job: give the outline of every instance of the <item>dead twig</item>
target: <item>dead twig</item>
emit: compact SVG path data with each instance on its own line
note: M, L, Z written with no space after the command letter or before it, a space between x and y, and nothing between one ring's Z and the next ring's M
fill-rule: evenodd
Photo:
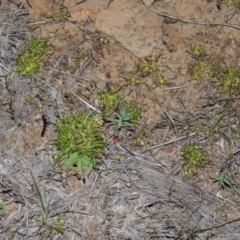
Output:
M239 30L240 30L240 27L239 27L235 25L224 23L226 22L220 23L216 23L210 22L208 23L204 22L200 22L192 21L184 19L170 15L166 13L160 12L152 8L150 8L148 9L156 13L160 16L166 17L177 20L178 21L185 23L200 25L213 26L222 26L232 28Z

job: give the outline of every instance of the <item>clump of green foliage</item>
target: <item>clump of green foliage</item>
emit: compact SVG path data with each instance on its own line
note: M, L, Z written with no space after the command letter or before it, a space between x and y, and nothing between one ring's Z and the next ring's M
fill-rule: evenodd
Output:
M80 53L76 54L75 60L75 64L76 62L77 64L81 61L85 59L86 56L85 56L84 52L78 52Z
M188 166L196 168L202 167L205 165L206 161L206 155L204 151L199 145L200 144L195 143L191 143L185 146L181 149L180 154L186 164L188 164Z
M166 82L166 80L164 76L162 75L161 75L157 76L157 77L154 82L156 83L154 84L161 86L165 84Z
M16 71L20 73L23 76L30 76L34 75L38 72L40 67L40 63L44 56L45 56L47 47L48 47L46 38L39 38L32 36L25 42L23 49L18 52L16 62Z
M116 107L120 100L120 96L116 93L112 91L108 90L103 90L98 93L98 99L99 99L102 106L103 106L104 110L109 111L113 111Z
M128 83L133 86L138 85L140 82L138 77L136 76L133 76L129 77L127 80L126 78L127 83Z
M209 61L205 60L198 60L192 67L191 72L191 76L192 74L193 78L201 80L209 79L215 76L216 76L216 69L215 64Z
M227 5L230 6L231 6L231 5L236 7L240 7L240 0L228 0Z
M105 144L100 130L98 122L92 113L81 112L73 115L67 115L62 119L56 123L56 127L58 134L56 140L52 143L59 149L59 153L56 156L56 160L66 156L65 166L70 167L76 167L81 172L84 166L92 167L96 165L97 161L96 159L98 154L103 152Z
M51 15L51 18L53 18L61 22L67 21L70 16L70 15L66 10L62 10L58 12Z
M157 71L157 61L155 57L151 56L149 56L139 63L139 68L141 72L149 74L147 73L151 73Z
M230 67L227 68L223 70L219 72L221 73L218 76L219 82L218 86L221 91L228 95L240 95L240 68Z
M98 37L98 41L102 44L107 44L108 42L107 38L105 36L101 35Z
M201 56L204 52L204 48L200 45L196 45L194 46L193 46L191 50L193 54L197 56Z

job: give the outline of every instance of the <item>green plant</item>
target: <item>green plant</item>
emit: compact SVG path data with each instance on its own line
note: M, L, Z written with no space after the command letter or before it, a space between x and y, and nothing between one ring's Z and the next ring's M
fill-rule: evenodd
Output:
M0 199L0 216L1 216L5 214L4 207L4 203L2 199Z
M221 70L218 76L219 81L218 86L218 87L220 90L221 91L228 95L240 95L240 68L230 67L226 68L228 69Z
M232 185L230 181L227 177L227 176L223 174L223 175L218 176L214 176L210 177L215 181L213 182L218 182L220 187L221 188L230 187L231 189Z
M98 41L102 44L107 44L108 42L105 36L101 35L100 35L98 39Z
M126 110L126 112L131 113L131 122L134 123L138 123L141 116L141 112L139 107L137 105L125 102L120 102L119 105L120 109L123 108L127 109Z
M51 224L50 219L52 219L56 217L56 216L70 211L67 211L69 210L56 212L51 214L49 210L50 198L48 202L49 203L46 203L41 190L40 187L39 183L36 176L31 167L32 166L29 166L31 175L38 194L40 199L41 207L43 212L42 216L35 215L34 218L35 221L40 224L53 231L54 232L58 233L63 234L65 229L64 230L65 220L61 218L59 218L55 221L52 223Z
M146 73L151 73L156 71L157 69L157 61L155 57L151 56L149 56L139 63L139 67L141 71L141 72Z
M139 82L139 78L135 76L132 76L130 77L126 80L129 84L135 86L133 85L138 85L140 81Z
M46 52L47 47L48 47L46 38L38 38L31 36L25 43L23 49L18 52L16 59L16 71L20 73L23 76L30 76L34 75L38 72L40 67L40 63L44 56Z
M112 124L116 124L117 126L117 128L115 132L115 136L117 136L120 131L123 127L133 127L134 125L132 124L133 120L133 116L134 112L127 111L126 108L127 107L122 107L119 113L117 113L117 118L106 118L106 120L110 122Z
M200 45L196 45L194 46L193 46L191 50L194 55L199 56L203 54L204 52L204 48Z
M230 6L232 5L236 7L240 7L240 0L228 0L227 5Z
M77 64L84 59L85 59L86 56L85 55L83 52L81 52L77 54L75 58L75 61Z
M109 111L113 111L116 107L118 103L120 100L120 99L119 95L109 90L103 90L98 93L98 98L100 101L100 102L105 110Z
M215 76L216 74L216 69L215 64L209 61L205 60L199 60L192 66L191 70L191 74L193 77L193 78L201 80L209 79Z
M165 84L166 81L164 76L162 75L158 76L155 80L155 82L157 85L161 85L161 86Z
M77 169L81 171L84 166L88 166L92 167L97 163L96 158L98 154L103 152L105 144L100 130L98 122L92 113L87 113L83 111L77 114L70 115L66 115L63 119L56 123L56 126L58 134L56 140L51 144L56 145L60 152L56 155L56 159L59 159L65 156L67 159L64 166L71 167L77 167Z
M130 182L125 182L125 186L128 188L131 188L132 187L132 183Z
M205 165L206 159L206 155L204 151L199 145L200 144L194 143L190 143L182 148L180 152L181 157L182 157L186 164L187 164L191 167L197 168L202 167Z
M50 17L55 19L61 22L63 22L67 20L69 20L67 19L71 16L70 15L66 10L62 10L58 12L51 15Z

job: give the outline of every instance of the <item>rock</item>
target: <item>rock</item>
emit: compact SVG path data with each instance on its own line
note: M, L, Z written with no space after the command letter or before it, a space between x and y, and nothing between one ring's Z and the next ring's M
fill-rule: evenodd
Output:
M154 47L158 47L161 43L162 32L161 27L163 22L162 18L153 12L149 10L141 4L133 3L124 3L121 1L114 0L111 4L108 10L101 11L97 17L95 26L97 30L111 36L116 40L120 42L125 48L131 52L136 56L142 58L151 55L152 51Z
M156 1L154 0L143 0L143 3L149 7Z

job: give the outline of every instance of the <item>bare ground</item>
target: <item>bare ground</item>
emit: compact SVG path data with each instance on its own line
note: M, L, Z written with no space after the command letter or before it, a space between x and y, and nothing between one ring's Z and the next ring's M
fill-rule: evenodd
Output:
M0 239L190 239L240 239L239 181L239 174L234 175L233 171L239 170L240 158L239 123L240 107L238 98L229 98L216 90L211 82L192 79L189 69L196 60L191 53L191 47L197 44L204 46L206 56L228 66L239 66L239 13L236 8L227 6L222 2L219 10L219 1L210 3L203 1L172 1L167 4L162 1L156 1L151 7L157 11L181 19L187 19L188 23L180 21L171 24L163 22L161 30L165 38L165 43L153 49L152 55L156 56L159 70L166 77L166 83L163 87L156 86L151 75L141 77L139 86L129 86L124 79L138 72L137 65L140 59L111 36L105 35L108 41L105 45L98 42L99 33L94 26L97 15L107 7L108 1L89 0L82 3L75 1L66 1L62 4L55 1L2 2L0 9L0 44L1 48L0 71L1 76L0 139L0 198L4 206L4 214L0 214ZM141 124L133 131L122 130L117 144L113 143L110 137L112 128L105 128L107 143L105 152L99 165L90 172L64 171L55 161L52 156L58 151L49 145L57 135L54 123L65 114L86 109L91 111L90 107L102 111L96 97L99 90L109 88L114 89L121 89L117 92L126 100L138 104L142 112ZM14 74L3 76L14 69L15 57L18 50L30 34L50 37L49 59L44 62L38 75L30 78L24 78ZM182 171L184 164L180 156L181 147L190 142L198 142L208 154L208 162L205 168L199 169L184 177ZM217 134L210 138L204 133L219 122L218 115L220 111L229 123L221 127L230 137ZM211 178L212 174L227 173L235 187L222 189ZM48 17L65 6L73 17L64 22L59 22L55 17ZM48 123L46 134L42 137L42 115L46 116ZM85 52L86 58L76 65L74 61L78 52ZM187 131L182 130L189 122L195 127ZM133 138L141 138L140 147L133 143ZM48 218L44 220L44 205L48 210ZM144 6L150 11L141 1L132 1ZM72 22L75 15L78 24ZM198 123L201 127L200 132L196 127ZM162 22L164 16L159 16ZM236 133L231 132L234 127ZM229 137L232 143L230 147Z

